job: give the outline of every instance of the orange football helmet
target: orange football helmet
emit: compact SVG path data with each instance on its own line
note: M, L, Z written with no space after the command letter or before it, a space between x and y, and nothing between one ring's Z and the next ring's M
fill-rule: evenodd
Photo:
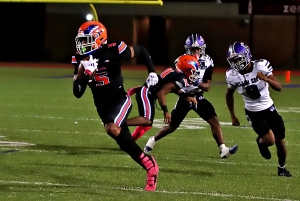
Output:
M92 52L100 48L103 43L106 43L107 39L107 31L104 25L101 23L97 21L88 21L84 23L79 27L79 28L77 36L75 38L76 46L77 50L80 55L84 55Z
M188 79L192 82L194 82L198 80L199 79L200 71L200 65L198 61L194 56L188 55L183 55L179 57L178 57L175 62L175 66L178 72L184 73Z

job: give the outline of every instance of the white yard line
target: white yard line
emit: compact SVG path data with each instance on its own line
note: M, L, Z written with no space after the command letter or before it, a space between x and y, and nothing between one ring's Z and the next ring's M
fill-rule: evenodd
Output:
M270 167L274 167L274 164L272 163L263 163L265 164L258 163L254 163L240 162L234 162L226 161L226 159L214 160L198 159L200 160L190 160L185 158L181 159L180 159L177 154L176 158L177 156L176 160L182 161L195 162L199 162L197 163L201 164L201 162L209 163L222 164L238 166L236 165L250 166L260 166L264 167L268 166ZM288 167L294 168L298 168L298 166L290 165L289 163ZM175 159L173 158L163 157L166 159L173 160ZM275 166L276 168L276 163Z
M35 144L23 142L19 142L7 141L0 141L0 147L5 146L9 147L14 146L12 147L19 146L35 146Z
M7 117L7 116L12 117L17 117L28 118L32 118L49 119L57 119L66 120L83 121L100 121L100 119L98 118L78 118L74 117L70 118L65 117L53 116L34 115L27 115L11 114L0 114L0 116Z
M153 193L170 194L193 195L209 196L214 197L238 198L250 200L262 200L283 201L298 201L300 200L286 199L276 198L272 197L252 196L250 195L228 194L213 192L202 192L194 191L190 192L182 191L173 191L161 190L157 190ZM46 182L36 182L16 181L10 181L0 180L0 183L7 184L12 184L29 185L44 186L63 187L90 188L113 190L132 191L143 192L144 190L140 188L134 188L114 187L106 187L102 185L101 186L91 185L79 185L65 184Z
M78 106L67 106L63 105L65 106L49 105L36 105L33 107L38 108L46 108L61 109L69 109L67 110L74 109L89 109L84 107ZM10 107L28 107L28 104L0 104L0 106L4 106L5 108ZM95 109L91 107L90 109L94 109L95 111Z

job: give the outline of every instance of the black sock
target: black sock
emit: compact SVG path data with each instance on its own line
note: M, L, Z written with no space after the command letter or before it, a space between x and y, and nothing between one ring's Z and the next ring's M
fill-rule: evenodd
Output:
M146 167L143 165L141 160L140 157L143 153L143 151L136 143L133 139L127 125L125 124L124 126L124 123L121 127L121 129L120 133L117 137L113 137L122 150L129 154L133 160L134 160L141 166L146 170Z

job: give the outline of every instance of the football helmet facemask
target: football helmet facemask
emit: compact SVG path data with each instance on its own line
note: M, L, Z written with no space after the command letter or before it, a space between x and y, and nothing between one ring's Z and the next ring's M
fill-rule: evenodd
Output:
M229 47L227 55L227 60L232 68L240 72L247 68L248 64L251 62L252 56L250 50L248 46L242 42L236 42L229 46Z
M80 55L85 55L90 53L100 48L103 43L104 45L107 41L107 31L105 27L102 23L95 21L88 21L84 23L79 27L79 28L77 36L75 38L76 46L77 50Z
M199 59L201 55L205 54L206 43L205 42L202 36L201 36L197 34L193 34L187 37L184 47L186 51L186 54L192 55Z

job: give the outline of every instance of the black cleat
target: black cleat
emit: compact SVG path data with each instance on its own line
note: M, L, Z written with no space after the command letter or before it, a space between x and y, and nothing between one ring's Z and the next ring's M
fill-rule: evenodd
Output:
M284 167L285 168L278 167L278 176L287 177L291 177L292 176L290 172Z
M259 141L259 137L257 137L256 141L261 155L266 159L270 159L271 158L271 154L268 148L268 146L266 146L260 143Z

